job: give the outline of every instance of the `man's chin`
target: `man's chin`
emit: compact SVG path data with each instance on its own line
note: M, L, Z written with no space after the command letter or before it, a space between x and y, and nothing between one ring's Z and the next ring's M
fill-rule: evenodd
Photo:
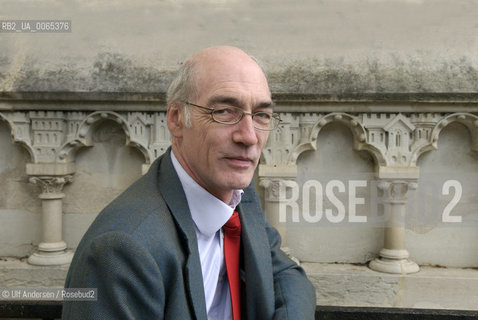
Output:
M252 174L251 176L243 177L238 177L235 179L230 180L230 185L232 189L243 189L247 188L250 184L252 180Z

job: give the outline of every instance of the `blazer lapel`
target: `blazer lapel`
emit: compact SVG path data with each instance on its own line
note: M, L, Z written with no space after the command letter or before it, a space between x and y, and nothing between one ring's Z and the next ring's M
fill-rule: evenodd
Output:
M246 309L247 319L272 319L274 312L274 292L271 263L271 253L268 239L264 229L265 223L261 214L261 210L258 200L250 186L244 192L239 209L242 229L241 238L243 249L243 254L245 274L245 289ZM272 300L272 304L267 302Z
M206 319L207 315L203 282L196 235L194 225L183 188L171 161L170 148L162 158L158 175L159 189L173 216L183 237L187 252L185 252L187 259L184 274L187 291L197 319Z

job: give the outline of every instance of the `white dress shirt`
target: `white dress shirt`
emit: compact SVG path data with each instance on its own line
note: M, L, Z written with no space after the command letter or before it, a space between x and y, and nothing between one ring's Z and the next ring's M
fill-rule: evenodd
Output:
M208 318L212 320L228 320L232 319L232 310L231 301L224 260L223 235L221 228L229 219L232 215L235 208L241 200L243 190L235 190L230 204L228 205L211 194L194 181L183 168L171 151L171 159L183 187L195 226L203 278Z

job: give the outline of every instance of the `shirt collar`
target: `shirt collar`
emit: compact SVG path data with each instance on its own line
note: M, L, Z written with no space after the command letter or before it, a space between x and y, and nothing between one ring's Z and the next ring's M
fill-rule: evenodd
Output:
M213 236L229 219L231 217L236 206L240 203L243 192L242 189L234 190L230 205L228 205L211 194L190 177L188 173L184 169L175 156L173 152L171 152L171 159L174 167L177 173L184 190L188 203L192 218L199 232L207 236Z

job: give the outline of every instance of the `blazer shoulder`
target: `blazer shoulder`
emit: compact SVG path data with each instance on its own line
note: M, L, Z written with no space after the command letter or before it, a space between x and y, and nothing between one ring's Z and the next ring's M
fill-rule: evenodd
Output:
M151 166L150 170L136 181L110 203L100 212L87 231L83 238L85 241L96 237L104 233L111 232L120 232L132 234L144 224L150 223L154 220L156 224L160 224L167 223L171 218L168 212L168 208L159 190L158 171L163 157L159 157Z

